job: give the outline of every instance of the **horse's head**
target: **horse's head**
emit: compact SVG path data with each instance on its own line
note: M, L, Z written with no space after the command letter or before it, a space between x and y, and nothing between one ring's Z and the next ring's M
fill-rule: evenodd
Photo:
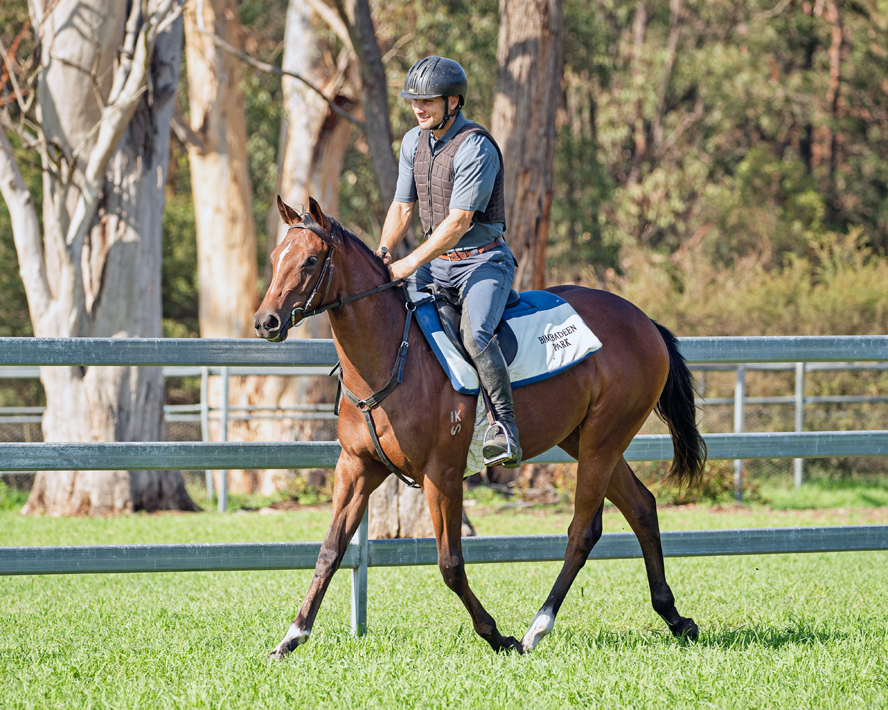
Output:
M284 222L290 226L285 239L271 252L272 277L267 292L254 317L254 326L258 336L276 342L285 340L290 326L298 324L302 319L304 313L321 305L332 278L331 263L334 245L331 235L331 223L313 198L309 198L309 211L302 215L277 197L278 210Z

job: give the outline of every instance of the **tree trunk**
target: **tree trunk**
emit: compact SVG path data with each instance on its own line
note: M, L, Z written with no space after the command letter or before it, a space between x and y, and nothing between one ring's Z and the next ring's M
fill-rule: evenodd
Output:
M838 192L836 188L835 174L838 162L837 150L838 146L838 127L842 53L844 44L844 33L839 0L826 0L826 18L831 28L831 40L828 52L830 68L827 101L829 108L830 119L827 130L826 151L829 155L828 194L833 211L838 212Z
M507 218L507 238L518 262L514 285L517 290L545 287L545 258L552 188L552 171L555 142L555 120L562 76L563 10L562 0L500 0L500 28L497 53L498 77L491 131L503 151L505 163L505 199Z
M279 193L288 204L307 206L309 196L315 197L330 215L339 216L339 181L352 125L330 109L326 101L295 78L284 76L282 80L284 107L279 149ZM353 68L348 62L348 52L341 52L338 65L332 63L329 48L325 47L313 23L320 21L311 0L289 0L284 43L283 68L307 78L337 104L348 108L353 102L352 85L358 81ZM244 395L245 404L283 407L332 403L335 396L335 383L327 378L266 376L253 378ZM258 420L250 424L251 437L262 441L328 440L336 438L334 421L303 419L296 420ZM253 489L265 495L292 485L297 477L295 471L279 471L265 475L255 474ZM327 316L323 315L308 319L296 329L290 331L289 338L331 338L332 334ZM269 222L269 252L286 236L287 230L274 208L273 222ZM304 484L311 487L324 487L330 472L318 470L306 473ZM348 39L343 28L338 33ZM270 273L267 269L265 283L269 281ZM332 11L327 17L337 18Z
M633 49L631 75L633 87L636 97L634 104L633 129L633 139L634 147L631 166L626 182L627 187L631 187L637 184L640 175L641 163L647 152L647 137L643 118L642 105L642 85L646 80L642 70L643 52L643 46L648 17L648 12L645 0L637 0L633 23Z
M243 92L240 87L241 61L218 47L207 33L213 33L235 47L239 45L235 23L236 2L232 0L203 0L203 18L199 18L197 0L189 0L185 15L186 58L191 132L187 144L195 211L198 263L200 336L211 338L255 338L252 322L258 299L257 286L256 236L252 211L252 192L247 153L247 135ZM229 470L228 491L235 493L252 493L257 490L273 491L281 474L273 470ZM256 403L254 394L265 378L231 376L229 380L229 401L232 406ZM227 437L233 440L257 440L254 421L230 421ZM208 394L210 406L217 410L221 407L222 379L213 377ZM221 428L213 422L210 428L210 439L223 440Z
M365 132L378 188L381 205L386 206L393 200L398 177L398 165L392 149L393 140L386 74L377 40L368 0L336 0L339 13L346 24L360 69L361 88L365 119ZM409 234L401 250L406 254L414 248Z
M392 475L370 496L369 509L369 537L373 539L418 538L435 537L435 534L424 493L421 489L409 488ZM463 520L461 532L463 537L475 536L476 533L463 508Z
M257 303L256 239L252 215L252 192L246 148L246 126L243 94L240 88L240 60L214 46L212 40L198 27L196 0L189 0L185 15L186 54L190 119L191 128L200 142L187 144L194 201L198 256L199 312L201 336L209 338L237 338L254 337L253 316ZM204 26L231 44L238 45L230 18L236 8L235 0L203 0Z
M41 245L36 213L4 135L0 149L0 185L13 217L16 246L35 333L39 337L161 337L161 225L168 160L169 129L181 55L181 27L172 0L150 2L145 15L137 3L127 16L126 4L107 0L61 0L44 11L42 3L31 3L31 21L39 35L41 68L37 75L36 137L43 166L43 239ZM163 414L164 386L161 368L93 367L40 368L48 404L42 428L46 442L156 441L165 439ZM186 493L180 472L148 471L78 472L39 472L23 513L44 511L52 515L99 514L145 509L197 509Z

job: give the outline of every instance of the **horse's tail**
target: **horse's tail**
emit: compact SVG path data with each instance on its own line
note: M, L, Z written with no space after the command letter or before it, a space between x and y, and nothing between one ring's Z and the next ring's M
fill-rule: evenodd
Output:
M666 383L655 408L656 413L668 427L673 443L674 457L666 479L683 485L693 485L699 482L707 459L707 446L697 427L695 398L696 386L693 376L678 348L677 339L667 328L655 323L666 345L669 355L669 373Z

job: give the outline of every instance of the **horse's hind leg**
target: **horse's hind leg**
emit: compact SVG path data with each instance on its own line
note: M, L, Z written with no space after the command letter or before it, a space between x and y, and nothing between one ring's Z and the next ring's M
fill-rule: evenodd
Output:
M609 453L605 450L579 457L574 516L568 530L568 542L563 567L545 602L534 618L529 629L522 640L523 651L532 650L542 638L553 629L556 616L576 576L585 563L590 552L602 535L602 515L605 490L618 453ZM588 450L595 451L590 444Z
M655 499L648 489L637 479L625 459L621 458L614 469L605 496L614 503L629 523L638 538L642 551L650 587L653 608L666 622L675 637L686 637L693 640L697 638L698 629L693 619L680 616L676 609L673 593L666 581L664 564Z

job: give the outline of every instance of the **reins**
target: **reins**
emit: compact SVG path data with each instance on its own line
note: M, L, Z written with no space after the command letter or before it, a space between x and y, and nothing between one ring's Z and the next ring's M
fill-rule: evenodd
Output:
M407 314L402 338L390 379L383 388L365 399L360 399L349 390L344 383L341 363L337 363L330 374L339 370L338 379L339 388L346 398L362 412L375 449L380 459L394 475L410 488L421 488L416 482L412 481L400 472L383 450L374 423L372 412L402 381L409 346L408 339L409 330L416 305L408 300L406 304ZM291 327L295 327L297 312L304 319L395 287L403 285L403 280L391 281L351 296L341 297L337 300L310 310L306 310L316 296L325 277L328 279L322 302L329 293L334 268L332 263L333 247L328 245L328 252L320 275L309 297L303 306L294 308L291 314ZM308 224L304 220L300 223L292 225L290 229L299 228L306 229L318 235L322 228L312 219ZM337 417L339 413L339 396L337 393L335 411Z

